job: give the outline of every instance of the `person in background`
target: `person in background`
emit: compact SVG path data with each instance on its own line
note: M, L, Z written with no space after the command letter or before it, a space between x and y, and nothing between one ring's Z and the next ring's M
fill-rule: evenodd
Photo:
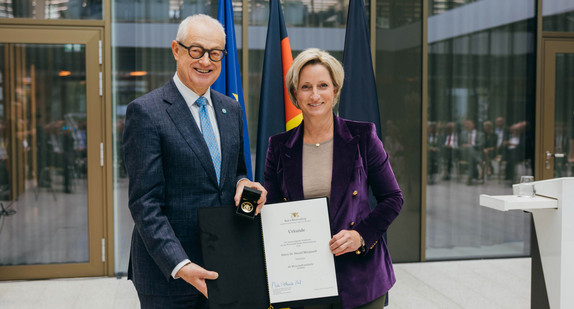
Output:
M458 143L458 136L455 129L455 122L448 122L445 126L445 132L443 148L442 149L444 154L443 156L445 159L444 163L445 167L445 175L443 176L443 180L451 180L451 175L452 167L458 159L459 154Z
M523 158L524 154L524 144L522 132L524 127L522 124L524 122L518 122L510 126L509 131L509 138L504 142L505 148L505 158L507 162L505 172L505 180L509 180L514 183L515 181L515 174L516 166L521 159Z
M495 119L495 133L497 136L496 151L496 155L500 157L501 158L505 158L506 154L505 153L505 143L508 139L509 133L508 129L505 124L505 118L500 116Z
M439 171L439 164L440 144L441 140L438 131L436 122L431 122L428 124L427 135L427 151L428 169L428 184L434 184L436 180L436 176Z
M468 165L468 172L467 185L472 185L474 180L479 179L478 167L478 163L482 161L482 152L484 141L484 134L476 130L474 121L467 119L464 123L465 130L460 134L460 142L461 162L466 161Z
M483 156L485 164L484 165L484 169L487 171L481 171L488 176L492 175L493 169L492 161L496 155L497 141L497 136L494 132L494 127L492 122L487 120L483 122L484 138Z
M225 54L225 33L221 23L206 15L193 15L182 21L171 47L177 66L176 74L165 85L135 100L128 105L123 138L126 171L129 177L129 206L135 225L132 237L128 277L135 285L142 308L207 308L208 293L205 280L215 280L219 275L202 267L197 218L197 210L201 207L236 205L245 185L263 191L258 203L257 213L265 201L266 192L262 185L247 180L243 144L243 124L241 107L236 101L210 88L221 72L221 61Z
M286 85L292 102L303 113L303 121L298 127L271 137L267 153L264 176L268 202L290 201L323 196L329 197L329 213L333 237L328 244L334 256L341 303L313 308L384 308L385 295L395 282L391 258L383 236L402 208L403 197L391 167L389 157L377 135L375 124L346 120L334 115L333 110L338 100L344 77L343 67L337 60L325 51L312 48L304 51L296 57L286 76ZM378 201L372 210L369 202L369 187Z

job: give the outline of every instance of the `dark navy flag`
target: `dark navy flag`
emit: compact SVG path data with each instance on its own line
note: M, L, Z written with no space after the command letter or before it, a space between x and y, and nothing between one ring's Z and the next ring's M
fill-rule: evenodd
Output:
M339 110L339 116L351 120L371 122L375 124L377 129L377 134L381 139L381 130L378 99L372 62L368 27L363 0L350 0L349 5L344 48L343 63L345 74L344 84L341 92ZM370 204L372 208L376 204L376 199L369 189ZM384 306L388 305L389 296L387 292Z
M341 92L339 110L339 115L344 118L352 120L371 122L375 124L377 128L377 134L381 139L381 130L378 99L371 55L368 26L366 21L365 8L363 0L350 0L349 5L344 48L343 63L345 74L344 84Z
M250 180L253 180L250 148L248 128L242 86L240 70L237 53L233 15L232 0L220 0L218 6L218 21L224 26L226 34L226 46L227 54L221 62L222 66L221 73L219 77L213 85L213 89L227 95L239 102L243 110L243 119L244 125L243 129L244 139L244 152L247 170L247 174Z
M273 135L290 129L299 125L302 119L301 111L295 108L291 103L285 85L284 78L293 61L289 40L286 29L280 2L279 0L270 0L270 10L262 75L262 81L260 101L257 140L256 167L256 181L264 183L264 170L269 137Z

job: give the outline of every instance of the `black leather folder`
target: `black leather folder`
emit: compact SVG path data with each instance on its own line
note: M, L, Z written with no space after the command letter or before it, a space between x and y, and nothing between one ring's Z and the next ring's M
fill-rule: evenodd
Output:
M265 267L261 223L261 217L257 216L254 220L248 220L235 214L235 206L229 207L214 207L202 208L198 210L201 245L204 263L206 269L218 272L219 276L217 280L206 280L207 284L210 309L268 309L269 301Z
M339 300L339 296L311 299L297 300L270 304L269 297L261 223L261 215L256 216L252 221L235 214L235 206L227 207L207 207L198 209L198 215L202 253L205 269L218 272L219 276L217 280L207 280L208 298L210 309L268 309L272 304L274 308L297 307L335 302Z

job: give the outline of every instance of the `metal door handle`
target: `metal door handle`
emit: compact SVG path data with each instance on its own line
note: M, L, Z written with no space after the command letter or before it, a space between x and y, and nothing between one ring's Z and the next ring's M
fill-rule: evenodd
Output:
M548 160L553 157L557 158L561 158L565 157L565 153L551 153L550 151L546 151L546 159Z
M550 169L551 168L550 159L554 157L555 158L563 158L565 157L565 153L551 153L550 151L546 151L545 154L545 165L546 169Z

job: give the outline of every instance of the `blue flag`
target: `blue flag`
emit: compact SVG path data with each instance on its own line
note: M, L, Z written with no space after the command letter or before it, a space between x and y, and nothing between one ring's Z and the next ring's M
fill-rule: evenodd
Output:
M230 0L220 0L218 6L218 20L224 27L226 34L226 45L227 55L221 62L222 67L220 76L213 85L213 89L226 95L234 99L239 102L243 110L243 121L244 125L243 129L244 139L244 154L246 163L248 179L253 180L249 137L247 120L245 110L245 106L239 65L237 53L237 48L235 36L232 1Z
M365 8L363 0L350 0L349 6L344 48L343 64L345 75L344 83L341 92L339 110L339 115L344 118L352 120L371 122L375 124L377 128L377 134L381 139L381 129L378 99L371 55L369 35L365 12Z

